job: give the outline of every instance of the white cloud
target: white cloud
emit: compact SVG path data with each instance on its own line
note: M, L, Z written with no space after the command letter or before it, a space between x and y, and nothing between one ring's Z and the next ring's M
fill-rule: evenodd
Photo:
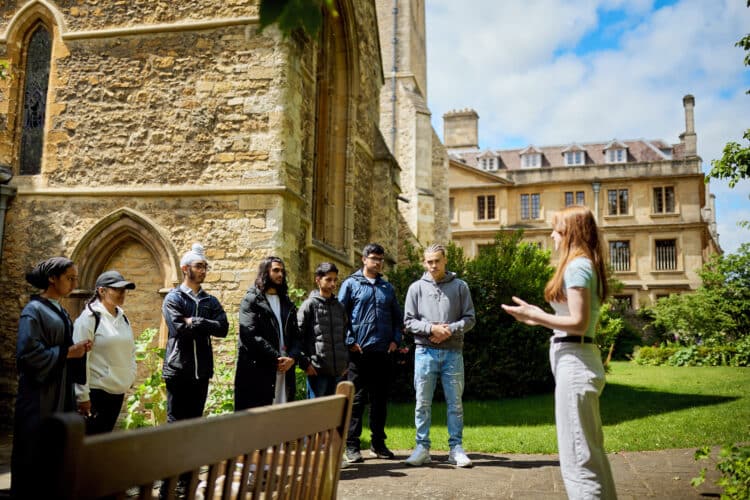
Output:
M742 64L743 52L733 44L748 32L750 9L737 0L683 0L652 13L651 0L537 0L475 0L468 2L429 0L427 6L428 80L429 101L436 130L442 131L442 115L450 109L472 107L480 114L480 147L497 147L533 143L538 145L634 138L663 139L674 144L685 127L682 96L689 93L696 97L695 116L699 153L704 159L706 171L710 160L719 157L726 141L741 139L742 131L750 126L750 96L745 95L748 71ZM746 184L733 190L714 182L711 191L722 194L717 205L722 247L731 251L744 241L750 241L750 231L737 231L735 220L750 219ZM622 9L624 19L611 29L621 36L615 49L582 51L571 50L590 33L599 29L597 15L611 9Z

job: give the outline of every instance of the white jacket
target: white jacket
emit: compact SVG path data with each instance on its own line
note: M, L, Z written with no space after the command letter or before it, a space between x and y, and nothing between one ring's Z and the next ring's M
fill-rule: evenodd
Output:
M100 322L95 333L95 315L86 307L74 323L73 341L78 342L88 339L93 341L92 350L87 354L86 373L86 385L75 384L76 399L79 403L91 400L89 394L90 388L103 390L111 394L123 394L132 386L136 375L135 344L132 329L125 318L122 310L118 307L115 316L111 315L98 300L91 304L91 308L100 313Z

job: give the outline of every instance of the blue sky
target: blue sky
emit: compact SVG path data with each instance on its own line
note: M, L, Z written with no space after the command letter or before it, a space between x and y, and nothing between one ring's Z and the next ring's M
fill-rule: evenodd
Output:
M742 131L750 127L750 72L743 64L744 52L733 44L750 31L750 11L743 0L566 0L426 0L428 80L428 98L434 129L442 136L442 115L453 109L471 107L479 113L479 137L481 149L624 139L661 139L674 144L685 127L682 97L689 93L696 97L695 119L699 153L708 172L711 160L719 157L727 140L742 142ZM750 242L750 229L737 228L737 221L750 219L750 181L745 180L731 190L724 182L712 181L709 190L716 195L718 229L723 250L732 252L742 243Z

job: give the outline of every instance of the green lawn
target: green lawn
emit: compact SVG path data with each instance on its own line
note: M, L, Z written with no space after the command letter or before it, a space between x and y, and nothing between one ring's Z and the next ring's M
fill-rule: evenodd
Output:
M607 451L630 451L693 447L750 441L750 369L725 367L659 367L641 366L625 362L614 362L607 377L607 385L601 399L601 407ZM553 394L494 401L465 401L464 447L472 452L519 453L557 453L554 423ZM389 406L388 425L386 429L388 447L405 451L414 447L413 404L394 404ZM431 430L432 448L440 450L447 450L447 434L444 403L434 403L433 408L433 422ZM363 438L369 439L369 431L363 431Z

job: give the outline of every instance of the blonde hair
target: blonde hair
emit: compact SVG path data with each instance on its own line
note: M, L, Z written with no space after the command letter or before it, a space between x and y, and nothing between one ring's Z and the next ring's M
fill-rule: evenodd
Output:
M562 236L559 247L560 257L559 263L553 277L546 285L544 294L547 301L564 302L566 298L564 287L564 273L567 266L573 259L584 256L592 261L597 280L597 295L602 302L608 294L606 274L598 228L592 212L586 207L578 205L572 205L554 214L552 218L552 228Z

